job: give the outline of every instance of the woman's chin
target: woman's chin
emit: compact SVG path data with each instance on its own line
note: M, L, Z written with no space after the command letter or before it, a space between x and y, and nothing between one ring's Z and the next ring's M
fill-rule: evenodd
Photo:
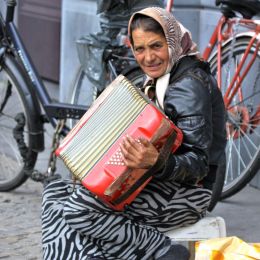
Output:
M160 71L146 71L146 73L149 77L154 78L158 78L162 76L164 74Z

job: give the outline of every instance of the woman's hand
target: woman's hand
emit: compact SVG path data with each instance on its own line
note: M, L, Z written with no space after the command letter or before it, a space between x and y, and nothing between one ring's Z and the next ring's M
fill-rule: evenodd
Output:
M153 166L157 160L159 155L158 151L157 150L152 143L150 143L147 139L143 138L140 138L136 140L129 136L126 136L123 141L121 145L121 149L123 157L123 160L126 166L133 169L136 168L143 169L147 169Z

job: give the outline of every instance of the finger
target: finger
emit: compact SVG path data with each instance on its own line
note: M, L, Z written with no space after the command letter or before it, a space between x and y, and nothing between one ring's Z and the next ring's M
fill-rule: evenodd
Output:
M137 149L136 151L129 142L126 141L122 143L121 142L120 147L122 155L125 159L134 160L137 155Z
M139 139L138 139L140 144L141 144L146 147L149 147L150 143L151 144L147 139L143 137L139 137Z
M140 156L136 150L132 148L128 149L127 149L122 145L120 145L121 152L123 157L124 158L128 160L134 161L138 162L138 159Z
M140 151L140 142L134 139L130 136L126 136L123 140L123 143L124 147L128 152L133 153L138 153L136 152Z
M130 153L129 153L122 148L121 150L122 152L122 160L127 167L134 168L138 168L138 162L136 162L136 157Z
M145 138L141 137L139 139L141 144L145 147L153 150L155 149L157 151L160 149L160 145L156 144L158 145L155 145Z
M131 164L131 165L135 165L137 167L139 163L138 160L137 162L135 156L131 155L132 154L129 154L125 155L124 157L124 154L122 158L124 162L127 166Z
M130 137L129 139L128 137L128 139L131 144L137 151L144 150L144 148L148 148L151 144L146 138L142 137L140 137L136 139L134 139Z
M123 155L126 155L128 152L127 148L123 145L125 144L120 144L120 148Z
M125 152L126 150L126 152L130 150L131 144L131 143L127 137L125 136L122 141L121 146L121 148L122 146Z
M133 169L139 168L136 166L136 163L131 161L124 158L123 159L123 163L124 163L126 167Z

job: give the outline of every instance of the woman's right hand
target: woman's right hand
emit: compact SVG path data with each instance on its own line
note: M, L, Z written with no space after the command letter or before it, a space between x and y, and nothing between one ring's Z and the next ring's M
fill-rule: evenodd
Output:
M159 153L152 143L147 140L148 139L143 138L135 139L130 136L126 135L128 136L124 137L123 141L121 145L122 157L123 155L123 160L126 166L133 169L148 169L152 167L156 162L158 158L159 154Z

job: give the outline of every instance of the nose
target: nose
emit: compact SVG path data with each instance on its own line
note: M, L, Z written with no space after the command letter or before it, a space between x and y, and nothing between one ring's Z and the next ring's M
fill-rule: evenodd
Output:
M155 56L152 50L148 49L147 49L145 54L145 58L146 62L150 64L151 63L154 61L155 57Z

